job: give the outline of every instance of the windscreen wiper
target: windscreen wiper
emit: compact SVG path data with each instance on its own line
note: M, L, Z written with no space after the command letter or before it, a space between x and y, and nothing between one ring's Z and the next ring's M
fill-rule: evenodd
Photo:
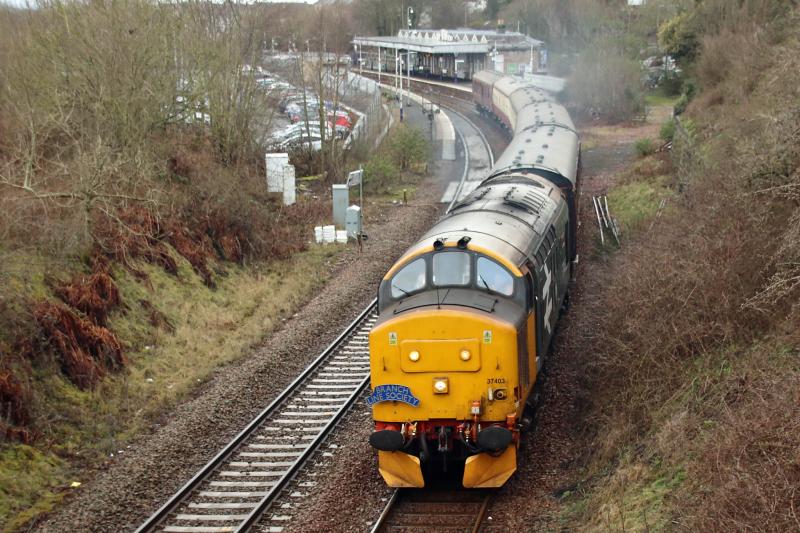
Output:
M400 291L407 296L410 296L410 293L404 289L398 286L393 283L391 286L391 287L396 289Z
M483 276L478 275L478 278L481 283L486 287L487 291L492 292L494 292L488 285L486 281L481 277Z

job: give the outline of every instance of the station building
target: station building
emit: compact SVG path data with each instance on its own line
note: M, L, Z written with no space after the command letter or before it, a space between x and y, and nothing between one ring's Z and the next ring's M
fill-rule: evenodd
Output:
M450 81L470 80L474 72L486 69L492 69L508 74L545 73L547 68L547 51L543 42L517 32L507 32L503 30L445 29L434 30L415 29L398 31L397 36L355 37L353 41L356 61L360 61L362 68L394 74L402 62L404 73L408 67L406 61L410 60L411 75L432 77Z

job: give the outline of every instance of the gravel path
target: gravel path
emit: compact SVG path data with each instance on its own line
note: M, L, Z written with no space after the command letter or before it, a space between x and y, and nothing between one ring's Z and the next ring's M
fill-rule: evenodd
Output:
M318 355L375 295L379 280L397 257L442 214L443 206L437 203L447 182L462 175L457 163L439 162L432 169L432 176L421 185L415 198L407 205L368 203L365 207L365 228L369 235L362 254L353 245L330 267L332 276L323 289L252 354L237 362L221 368L186 401L165 417L163 424L155 424L149 433L140 435L123 454L110 459L97 470L59 509L35 526L36 531L132 531L229 441ZM330 487L349 490L349 502L365 501L358 509L339 503L337 512L347 508L347 515L362 513L367 521L386 491L377 472L375 457L367 443L370 426L363 413L349 419L353 431L339 431L336 438L358 445L345 447L334 457L328 477ZM317 511L309 501L308 516L318 516ZM321 493L327 494L325 485L321 483Z

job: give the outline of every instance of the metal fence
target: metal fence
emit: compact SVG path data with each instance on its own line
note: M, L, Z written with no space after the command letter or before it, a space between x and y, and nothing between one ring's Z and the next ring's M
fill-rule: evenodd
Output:
M686 126L679 116L675 116L675 130L672 143L672 159L678 181L678 188L679 192L684 192L687 190L692 177L698 174L702 169L702 159L698 149L697 144L691 131Z
M339 84L340 99L345 104L359 112L359 119L350 135L351 142L373 141L373 148L378 146L388 130L390 119L388 109L384 106L381 91L378 84L374 81L351 72L348 72L343 82Z

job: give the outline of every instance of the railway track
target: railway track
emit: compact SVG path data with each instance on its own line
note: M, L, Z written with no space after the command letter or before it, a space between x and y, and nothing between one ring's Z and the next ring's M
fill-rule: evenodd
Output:
M411 78L411 90L437 105L447 114L454 126L459 142L464 150L465 165L463 174L460 179L450 182L440 202L448 204L448 212L455 203L473 191L488 174L494 163L494 153L502 153L508 143L508 138L500 126L477 112L472 101L471 85L459 86L454 84L416 78ZM368 71L362 74L373 79L377 79L377 73ZM392 80L397 76L382 74L386 80ZM488 136L483 132L487 130Z
M458 85L431 80L411 77L411 91L424 97L438 106L457 113L465 120L473 125L493 153L500 154L504 151L510 141L510 133L496 120L478 112L472 99L471 85L466 84ZM392 74L382 73L384 81L391 83L396 77ZM377 81L377 72L364 71L363 75ZM404 83L408 79L404 77Z
M424 96L430 90L435 90L437 94L447 95L461 99L467 102L472 102L472 91L471 84L466 82L459 84L415 77L410 77L411 91ZM381 75L382 82L394 83L396 75L383 72ZM359 74L377 81L379 74L375 71L364 71ZM408 81L408 76L402 76L405 89Z
M243 532L252 529L274 533L278 533L293 520L290 511L301 490L313 490L312 486L303 487L301 469L314 469L309 463L348 412L362 395L369 383L368 334L377 317L376 304L374 300L316 360L218 454L137 529L137 533L163 532L172 533L216 533ZM492 147L478 127L453 105L445 104L455 123L465 150L466 159L464 173L458 185L459 190L488 168L484 163L480 169L470 169L480 158L487 159L489 168L493 163ZM447 500L423 502L416 496L404 495L398 499L404 505L420 510L447 507ZM474 502L453 500L452 525L466 519L466 509L474 509ZM431 530L473 531L459 526L455 529L437 528ZM380 531L403 531L396 528ZM461 100L466 107L469 101Z
M229 444L140 527L137 532L206 533L221 533L246 531L258 521L353 405L369 384L368 334L378 315L374 299L327 349ZM282 527L271 526L268 530L278 533Z
M477 533L481 527L494 492L487 490L441 489L397 489L370 533L423 533L454 532Z
M465 162L464 171L460 180L451 182L445 191L440 203L448 203L448 213L453 205L470 193L488 176L490 170L494 165L494 154L491 146L481 130L474 122L448 105L443 108L453 123L459 139L463 147Z

